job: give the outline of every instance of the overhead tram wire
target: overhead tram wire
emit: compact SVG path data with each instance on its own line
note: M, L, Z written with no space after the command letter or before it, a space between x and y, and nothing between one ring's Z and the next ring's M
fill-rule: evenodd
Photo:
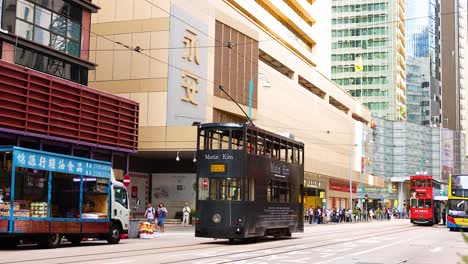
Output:
M239 104L233 97L232 99L232 96L223 89L222 85L219 85L219 89L227 95L230 99L230 100L234 102L244 114L247 118L249 121L251 125L255 127L255 126L252 120L251 119Z
M93 32L91 32L89 28L88 32L104 39L111 42L126 48L131 51L137 52L151 59L158 61L171 67L175 68L179 70L183 70L182 68L178 67L160 59L154 57L148 54L141 52L146 50L142 49L137 46L133 48L130 46L120 42L111 39L103 35ZM190 24L164 9L152 3L147 0L144 0L153 6L174 17L186 24L192 27L194 26ZM215 86L221 84L217 84L213 81L198 75L199 78L207 81L214 84ZM198 31L204 34L210 38L220 43L220 42L205 32L198 29ZM272 38L268 40L260 40L255 42L261 42L275 40L281 40L276 38ZM252 60L244 57L240 54L237 54L244 59L252 62ZM452 12L448 13L441 14L441 16L444 15L459 13L457 12ZM314 68L315 71L323 76L328 79L328 78L319 71ZM397 20L393 22L392 21L381 23L382 24L393 23L401 20ZM422 17L412 18L413 19L418 19L425 18L431 16L426 16ZM226 46L222 42L220 47ZM276 78L280 78L273 74L272 76ZM410 20L409 18L404 20ZM219 47L217 46L211 46L214 47ZM95 51L100 51L99 49ZM269 72L271 71L265 70ZM111 50L114 51L116 50Z

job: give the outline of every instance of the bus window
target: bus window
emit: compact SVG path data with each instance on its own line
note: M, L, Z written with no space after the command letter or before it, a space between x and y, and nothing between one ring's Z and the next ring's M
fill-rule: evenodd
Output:
M416 182L416 187L424 187L424 181L426 180L422 179L417 179Z
M418 207L416 208L424 208L424 201L425 200L421 199L419 200L418 201Z
M426 187L432 187L432 180L431 179L427 179L426 183Z
M431 208L431 200L430 199L426 199L425 202L425 208Z

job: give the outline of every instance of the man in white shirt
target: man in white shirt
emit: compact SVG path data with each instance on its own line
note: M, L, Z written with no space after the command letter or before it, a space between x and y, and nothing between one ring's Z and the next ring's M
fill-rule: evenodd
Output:
M189 224L189 220L191 209L188 205L188 203L185 203L185 205L183 209L183 217L182 226L188 226Z

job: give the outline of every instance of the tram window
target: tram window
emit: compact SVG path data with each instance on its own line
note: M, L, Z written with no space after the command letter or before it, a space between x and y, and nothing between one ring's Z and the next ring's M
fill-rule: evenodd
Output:
M299 164L301 164L301 166L304 162L304 154L303 156L304 149L301 147L300 146L299 153Z
M253 133L252 132L256 134L248 134L247 136L247 140L246 149L247 153L249 153L253 155L256 155L257 143L256 145L257 141L256 132L252 131L249 132Z
M425 199L425 208L431 208L431 200L427 199L426 201Z
M255 182L253 176L250 176L250 178L247 178L245 181L245 200L248 201L254 201L255 199Z
M413 180L415 179L411 180L411 186L414 187L415 187L415 180Z
M244 146L244 134L243 130L232 130L231 134L232 134L231 148L235 150L242 150Z
M209 196L209 179L207 178L199 178L198 187L198 199L201 200L206 200Z
M416 199L411 199L411 207L413 208L417 208L418 202L418 200Z
M426 187L432 187L432 180L431 179L427 179Z
M199 191L198 200L227 200L240 201L242 197L241 196L241 180L236 178L210 178L212 179L204 178L199 178Z
M265 157L268 158L272 158L273 154L273 140L271 136L266 135L265 138Z
M279 187L279 202L282 203L289 203L290 197L290 191L289 184L285 182L281 182Z
M280 141L280 160L283 161L287 161L287 155L288 155L287 151L287 147L285 143L287 142L284 141Z
M241 181L240 179L232 178L227 178L226 183L225 189L226 193L225 196L227 199L228 200L233 200L240 201L241 199Z
M257 139L257 155L262 156L266 155L265 154L264 149L265 151L265 135L260 133L259 132Z
M198 149L202 150L206 149L205 140L205 132L206 132L205 130L201 130L199 134L199 142Z
M280 144L279 139L274 138L272 151L272 155L271 155L273 159L279 160L280 158Z
M420 200L418 200L418 208L424 208L424 200L422 199Z
M288 143L287 148L287 162L292 163L294 163L295 154L293 150L294 149L292 144L290 143Z
M267 184L267 201L271 203L289 203L290 199L290 184L285 182L274 181L270 180Z

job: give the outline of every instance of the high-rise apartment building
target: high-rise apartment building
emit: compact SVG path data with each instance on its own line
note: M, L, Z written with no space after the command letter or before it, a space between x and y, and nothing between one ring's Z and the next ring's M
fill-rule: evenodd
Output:
M332 0L332 79L369 108L375 116L391 120L406 120L406 95L405 30L404 23L405 17L403 0L393 1L374 0L370 1L338 0ZM354 71L357 60L362 62L363 68L361 72Z
M441 99L442 91L441 83L440 34L440 5L438 0L413 0L411 1L405 1L405 13L406 19L405 23L406 35L407 93L407 120L424 125L437 126L441 123L441 111L442 103Z
M453 156L453 164L447 164L446 167L453 167L453 173L465 172L464 157L467 152L465 138L468 131L468 90L467 76L468 62L466 57L468 41L467 22L467 0L443 0L441 3L442 16L441 14L441 37L442 59L442 84L443 88L442 115L442 127L448 128L455 131L454 135L456 139L451 155Z

